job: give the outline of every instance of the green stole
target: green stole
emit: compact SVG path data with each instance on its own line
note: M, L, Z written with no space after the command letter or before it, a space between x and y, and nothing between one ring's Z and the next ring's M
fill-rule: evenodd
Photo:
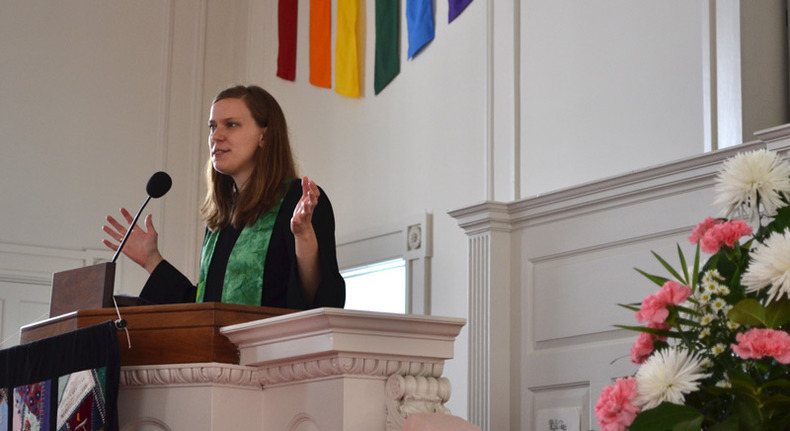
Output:
M261 306L262 284L265 262L275 221L282 203L281 199L251 226L244 226L231 252L227 265L222 291L221 302ZM220 230L209 231L205 240L201 256L201 262L199 279L197 287L196 302L204 302L205 286L208 269L215 249Z

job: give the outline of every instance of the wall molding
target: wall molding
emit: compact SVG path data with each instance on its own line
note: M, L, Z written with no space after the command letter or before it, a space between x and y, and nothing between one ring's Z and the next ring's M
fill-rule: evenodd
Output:
M4 256L3 263L0 267L0 281L15 283L43 285L51 285L52 273L57 271L95 264L110 259L113 254L100 250L88 249L78 250L5 243L0 243L0 256Z
M636 247L646 248L663 240L681 236L691 227L661 222L620 233L610 225L606 234L580 239L561 230L571 225L576 229L586 221L600 221L614 214L640 214L648 219L655 215L644 213L654 206L683 199L712 187L721 164L736 153L766 148L782 153L788 153L790 127L785 126L756 134L762 140L720 150L546 194L512 202L485 201L449 212L468 237L469 291L469 420L480 425L483 430L506 429L517 420L523 425L533 416L532 394L520 389L536 379L523 374L532 355L561 355L561 350L578 351L600 349L599 343L618 343L622 332L610 334L576 334L566 331L573 340L587 342L581 345L570 343L566 336L535 340L534 294L539 287L544 293L550 286L535 286L535 272L540 264L561 265L587 255L601 256ZM564 240L563 244L535 249L559 234ZM548 335L564 334L561 327ZM498 361L503 356L517 365ZM597 379L590 388L594 393L597 388ZM556 382L561 386L568 382ZM537 388L547 385L532 385Z

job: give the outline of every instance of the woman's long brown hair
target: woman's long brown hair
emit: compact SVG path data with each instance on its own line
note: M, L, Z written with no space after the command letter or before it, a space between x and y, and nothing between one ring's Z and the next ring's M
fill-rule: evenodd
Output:
M220 100L233 98L242 100L248 108L259 127L266 128L264 136L264 145L255 152L255 168L249 180L242 190L237 193L232 177L215 171L210 158L207 165L207 193L201 208L201 214L209 229L215 231L231 224L237 228L252 224L265 213L286 193L286 181L297 177L296 170L288 135L286 120L279 104L268 92L257 86L235 86L218 93L212 104Z

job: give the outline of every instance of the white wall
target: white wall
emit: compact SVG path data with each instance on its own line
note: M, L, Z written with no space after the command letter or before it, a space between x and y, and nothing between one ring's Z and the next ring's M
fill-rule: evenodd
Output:
M521 83L522 93L521 140L522 198L666 162L702 152L704 131L703 18L707 8L706 2L617 0L601 2L565 1L522 1L521 26Z
M432 314L457 317L468 315L467 239L446 211L491 199L507 202L702 153L712 111L708 23L711 2L606 0L592 3L568 0L474 1L452 25L447 23L447 2L436 0L436 39L414 59L406 61L405 2L401 2L401 73L380 95L373 95L374 0L361 0L364 96L353 100L310 85L307 79L307 2L300 2L296 83L275 78L277 37L276 0L193 1L189 0L144 0L131 2L3 0L0 21L0 131L2 185L0 189L0 251L15 257L0 260L0 287L24 292L24 280L37 282L63 265L62 254L79 261L110 255L101 250L103 216L125 206L136 209L144 197L145 180L156 170L165 169L175 178L171 193L151 205L166 255L188 273L194 274L202 228L196 214L201 196L207 108L214 93L230 84L252 82L268 88L281 102L288 118L300 168L324 187L335 205L338 238L353 237L428 212L433 213ZM448 363L445 374L455 383L448 407L462 417L467 410L468 339L465 330L456 344L456 358ZM137 293L146 274L122 259L119 292ZM765 124L750 117L749 124Z
M85 0L62 2L4 0L0 23L0 133L4 157L0 158L2 176L0 222L0 278L3 288L0 297L15 298L0 311L8 316L17 314L19 304L32 303L46 317L48 294L43 305L32 287L46 283L54 272L111 258L112 253L102 245L104 217L124 205L133 212L144 202L146 181L154 171L167 170L175 180L168 196L147 206L160 232L160 245L168 257L179 267L193 268L202 233L196 212L201 164L199 157L205 115L202 106L203 64L206 12L201 4L190 1L101 2ZM137 294L146 277L145 271L121 257L117 271L116 293ZM3 325L4 341L15 333L18 325L43 317L40 312Z

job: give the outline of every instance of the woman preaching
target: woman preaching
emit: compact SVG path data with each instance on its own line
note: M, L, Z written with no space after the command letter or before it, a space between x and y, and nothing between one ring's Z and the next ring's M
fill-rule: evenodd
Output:
M336 256L332 205L321 188L306 177L300 179L297 175L284 115L278 103L268 92L257 86L236 86L220 92L211 104L208 140L210 159L207 165L207 194L200 211L207 227L201 255L200 275L196 286L163 258L158 249L158 237L150 214L145 219L145 229L135 226L122 252L150 274L139 297L152 303L219 302L301 309L320 307L343 307L345 300L345 283L339 272ZM103 243L115 251L133 219L128 211L122 207L121 212L126 225L109 216L103 230L110 236Z

